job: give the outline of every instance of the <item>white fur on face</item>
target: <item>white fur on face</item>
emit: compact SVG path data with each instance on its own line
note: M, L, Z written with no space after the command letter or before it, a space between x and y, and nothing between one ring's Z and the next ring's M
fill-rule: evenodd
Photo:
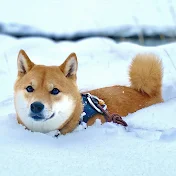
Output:
M45 107L43 112L45 119L43 120L37 121L30 117L29 115L31 111L30 110L30 104L32 103L28 103L24 96L22 90L21 92L17 92L15 96L15 104L17 113L22 122L24 123L26 127L32 131L45 133L59 129L59 127L60 127L69 119L75 108L75 103L72 97L71 97L67 95L62 95L61 99L57 102L56 102L52 105L52 109L50 110L46 108L47 107L44 103ZM55 115L51 119L47 119L54 113Z

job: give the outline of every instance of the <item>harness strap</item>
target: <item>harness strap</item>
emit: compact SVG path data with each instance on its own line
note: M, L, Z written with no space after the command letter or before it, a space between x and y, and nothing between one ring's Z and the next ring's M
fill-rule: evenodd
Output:
M103 113L106 118L107 118L107 122L111 122L112 121L114 123L121 124L121 125L126 127L127 126L128 126L126 122L123 120L122 119L120 115L116 114L112 114L111 116L107 110L106 111L103 109L101 109L101 108L98 104L98 107L102 110Z

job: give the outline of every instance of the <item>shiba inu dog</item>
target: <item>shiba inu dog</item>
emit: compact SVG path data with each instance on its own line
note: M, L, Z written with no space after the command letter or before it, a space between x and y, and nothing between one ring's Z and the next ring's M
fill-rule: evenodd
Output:
M28 129L32 131L45 133L56 130L60 130L61 134L65 134L71 132L78 126L83 109L83 105L81 93L79 91L76 82L77 77L76 75L78 67L77 57L75 53L70 54L66 60L59 66L51 66L37 65L32 62L27 55L24 50L20 50L18 56L17 62L18 68L18 76L14 86L14 100L17 118L18 122L23 125ZM129 73L131 85L130 87L114 85L116 86L102 88L90 91L89 93L98 97L103 100L106 104L110 113L117 113L123 117L138 110L163 101L161 93L162 83L162 64L159 58L151 54L146 54L140 55L139 53L133 60L130 66ZM87 125L92 125L98 117L103 124L106 120L102 114L97 114L87 120Z

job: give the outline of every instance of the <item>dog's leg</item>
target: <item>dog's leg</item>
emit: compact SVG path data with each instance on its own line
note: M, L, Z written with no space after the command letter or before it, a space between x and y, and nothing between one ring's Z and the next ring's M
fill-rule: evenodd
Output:
M90 126L94 124L95 123L96 119L100 119L100 120L102 124L106 122L106 120L104 116L100 114L94 116L88 120L87 125Z

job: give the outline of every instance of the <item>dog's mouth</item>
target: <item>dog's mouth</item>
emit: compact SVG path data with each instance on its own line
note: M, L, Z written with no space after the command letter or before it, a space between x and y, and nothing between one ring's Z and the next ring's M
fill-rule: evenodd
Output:
M53 118L55 114L54 112L50 117L46 118L45 119L44 115L40 114L30 114L30 117L36 121L46 121Z
M44 120L46 121L54 117L55 113L54 113L48 118Z

